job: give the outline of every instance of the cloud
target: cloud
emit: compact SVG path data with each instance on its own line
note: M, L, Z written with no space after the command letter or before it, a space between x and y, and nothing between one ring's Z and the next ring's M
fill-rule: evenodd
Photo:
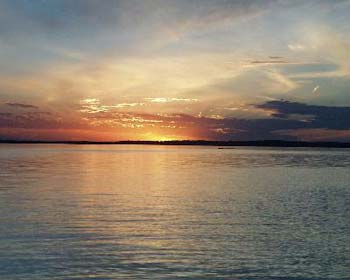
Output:
M126 108L139 106L143 106L145 104L143 103L133 102L135 103L121 103L109 106L109 107L114 108Z
M280 65L281 67L291 65L310 66L314 65L318 65L321 63L318 61L311 61L310 59L306 60L303 60L294 58L293 60L289 60L283 57L279 56L268 56L268 59L258 59L252 60L245 66L267 66Z
M318 85L314 87L312 91L312 93L315 93L319 90L320 86Z
M146 104L144 103L138 102L126 103L126 102L110 105L103 105L98 98L85 98L87 99L80 100L79 105L80 103L79 111L83 113L86 113L93 114L101 112L108 112L114 109L130 108L133 107L139 106L143 106Z
M12 116L13 114L12 113L4 112L0 112L0 118L8 118Z
M325 22L311 21L301 27L303 32L299 34L298 43L290 43L288 46L289 49L301 57L307 57L321 62L324 64L335 65L336 69L332 71L316 71L308 73L295 73L294 77L314 78L327 77L341 77L350 75L350 68L348 63L350 56L349 52L350 42L349 36L341 30L342 26L335 27Z
M301 103L297 106L292 102L276 105L264 101L276 101L282 98L305 102L309 98L321 104L339 104L350 105L347 97L349 84L349 38L347 27L349 4L338 5L339 1L313 0L309 1L239 0L235 1L215 0L125 0L107 1L85 0L20 1L4 0L0 2L0 79L0 98L11 102L0 104L1 125L14 128L37 129L62 129L111 131L110 137L122 138L148 134L147 129L156 130L159 135L162 129L169 135L225 139L287 137L298 137L292 133L279 135L277 131L303 129L346 129L344 113L338 116L340 109L319 108ZM25 114L40 109L43 113ZM265 102L259 106L248 106L259 102ZM329 94L317 94L321 89ZM331 116L336 116L337 121L330 121ZM303 105L306 112L300 112Z
M188 139L210 139L233 140L246 140L269 139L274 139L279 138L274 134L274 130L284 128L293 129L305 126L298 120L287 120L275 118L269 119L251 119L225 118L221 116L213 115L205 117L201 115L196 116L185 114L150 114L130 112L100 112L95 114L91 114L86 117L87 123L95 127L106 128L108 127L116 129L120 128L133 130L135 135L140 135L143 131L148 132L159 129L164 133L171 131L171 135L180 135ZM283 138L292 139L288 135Z
M350 107L319 106L287 101L274 101L254 105L257 109L269 112L270 118L257 118L253 119L224 117L214 114L209 116L182 114L176 113L164 114L112 111L98 111L94 113L84 112L82 116L72 119L68 116L54 114L47 112L27 112L20 114L0 113L0 128L8 129L9 133L17 129L35 130L70 131L85 131L82 135L92 135L93 130L97 135L109 133L107 140L134 139L143 139L142 137L149 134L160 135L176 135L181 139L203 139L236 140L282 139L287 140L307 139L307 133L312 134L316 140L316 133L334 131L343 141L347 136L350 129ZM96 100L90 100L87 102L97 104ZM329 134L323 139L331 139ZM91 136L86 140L96 139Z
M307 47L301 44L297 44L299 43L295 44L288 44L288 48L293 51L303 51L307 49Z
M292 62L288 61L283 58L285 57L279 56L268 56L268 59L264 59L260 60L260 59L250 61L249 63L253 65L255 64L260 65L265 65L282 64L295 64Z
M319 128L336 129L345 130L350 129L350 107L324 106L314 105L310 105L297 102L281 101L269 101L263 104L257 105L255 107L265 110L269 110L273 112L271 116L283 119L289 119L293 120L293 116L312 116L312 118L305 124L306 128Z
M49 112L25 112L17 114L13 113L0 113L0 127L9 129L16 128L24 128L37 129L39 128L56 129L60 127L67 128L71 127L67 118L67 122L63 123L61 121L61 117L60 117Z
M163 103L180 102L198 102L198 99L191 98L193 99L187 98L183 98L165 97L156 97L152 98L143 98L146 100L152 103Z
M20 103L12 102L5 102L5 105L12 107L27 109L38 109L38 107L33 105Z
M283 57L281 56L269 56L270 59L283 59Z
M299 85L294 81L287 76L283 74L278 71L274 70L275 71L270 71L266 72L267 76L275 83L272 84L272 88L276 88L275 91L279 91L278 90L281 86L284 90L285 91L290 91L295 89L298 88Z
M254 64L263 64L267 65L278 64L291 64L291 62L284 60L254 60L249 63Z

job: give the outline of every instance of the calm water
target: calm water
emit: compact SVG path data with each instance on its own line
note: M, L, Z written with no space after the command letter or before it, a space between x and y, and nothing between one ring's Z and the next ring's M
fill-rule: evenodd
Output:
M106 146L45 145L0 145L0 279L226 279L350 279L350 150L284 149L232 149L220 150L213 147Z

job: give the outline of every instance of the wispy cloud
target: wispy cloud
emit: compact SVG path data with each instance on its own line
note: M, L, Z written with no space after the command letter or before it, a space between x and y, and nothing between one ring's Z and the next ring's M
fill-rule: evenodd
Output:
M308 48L304 45L296 43L297 44L293 43L290 43L292 44L288 44L288 48L293 51L303 51L307 49Z
M5 102L5 105L12 107L20 108L25 109L38 109L38 107L34 105L20 103L14 102Z
M198 102L198 99L187 98L183 98L167 97L154 97L152 98L144 98L145 100L150 102L153 103L164 103L181 102L186 102L184 103L191 102Z
M349 1L302 1L258 0L236 1L191 0L187 1L159 0L144 1L134 0L106 1L84 0L21 1L3 0L0 4L0 100L0 116L3 129L40 135L53 134L53 130L72 135L94 137L98 134L102 137L132 139L161 134L217 139L237 139L285 137L292 140L299 136L291 130L312 129L346 130L349 122L347 113L338 108L330 109L329 102L350 106L347 90L350 86L349 44L350 38L347 28L350 9ZM281 98L294 101L277 103ZM277 134L284 129L289 130L288 134ZM260 102L265 102L260 106L251 106Z
M293 63L285 60L254 60L249 63L254 64L263 64L267 65L278 64L291 64Z
M81 100L80 101L80 106L79 110L80 112L93 114L101 112L107 112L113 109L130 108L130 107L143 106L146 104L144 103L139 102L127 103L121 103L110 105L103 105L98 98L89 98Z

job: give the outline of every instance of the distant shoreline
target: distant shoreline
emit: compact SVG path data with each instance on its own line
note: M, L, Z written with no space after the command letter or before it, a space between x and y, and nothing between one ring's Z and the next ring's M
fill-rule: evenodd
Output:
M248 141L217 141L195 140L185 140L163 141L110 141L106 142L94 141L34 141L26 140L28 141L10 140L0 140L0 144L64 144L87 145L157 145L180 146L207 146L230 147L299 147L304 147L327 148L350 148L350 143L346 142L312 142L294 141L272 140Z

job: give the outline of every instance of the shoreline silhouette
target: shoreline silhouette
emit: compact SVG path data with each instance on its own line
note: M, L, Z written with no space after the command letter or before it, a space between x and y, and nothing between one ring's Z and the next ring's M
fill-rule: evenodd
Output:
M115 141L50 141L28 140L0 140L0 144L65 144L88 145L147 145L192 146L207 146L230 147L287 147L285 148L294 147L337 148L350 148L350 142L319 142L297 141L271 140L242 141L221 141L199 140L180 140L158 141L133 140Z

